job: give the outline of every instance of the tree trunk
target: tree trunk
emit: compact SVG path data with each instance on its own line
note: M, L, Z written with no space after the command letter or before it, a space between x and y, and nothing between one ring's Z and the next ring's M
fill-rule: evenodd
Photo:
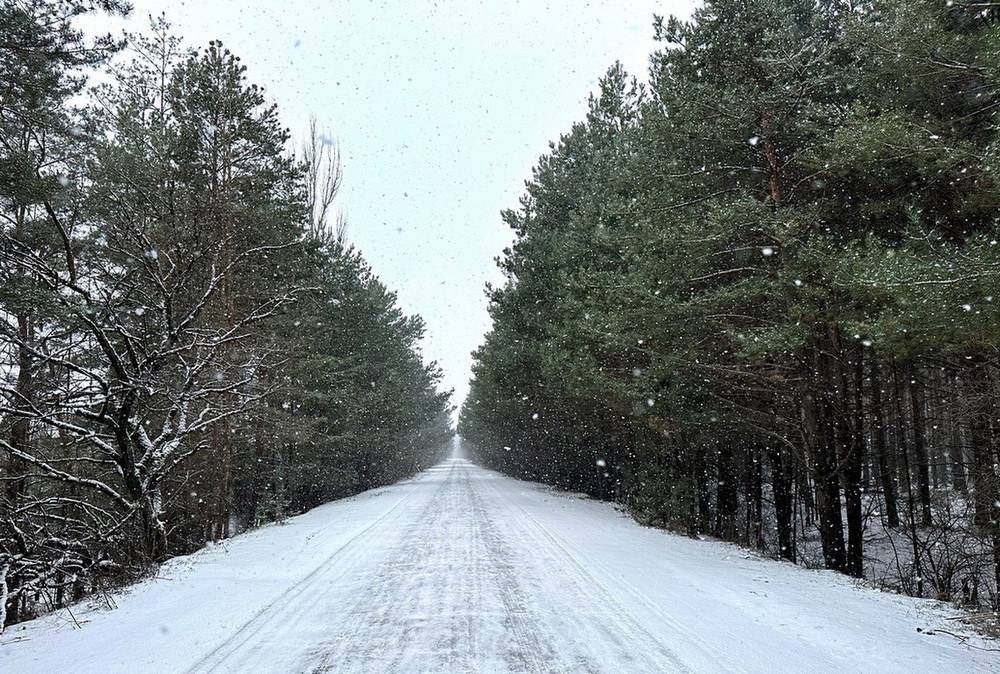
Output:
M772 485L774 497L779 549L778 554L782 558L795 563L797 558L794 536L793 470L790 464L788 453L776 447L769 447L768 451L772 472Z
M970 403L973 410L971 416L972 463L969 473L972 482L975 525L987 531L1000 527L1000 510L997 506L997 502L1000 498L1000 479L995 468L996 454L996 429L993 422L996 411L996 407L990 373L985 371L988 366L981 366L980 371L972 375L981 378L982 384L975 391L969 393L976 398Z
M837 451L834 425L835 421L834 406L831 399L834 377L833 353L829 330L817 329L809 349L811 368L814 374L812 387L807 389L802 398L802 414L804 435L814 481L818 526L826 568L841 571L846 571L846 556Z
M764 545L763 536L763 468L762 464L763 458L761 448L755 444L751 446L747 459L747 465L746 469L747 479L746 483L747 499L746 530L745 543L758 550L763 549Z
M932 515L930 491L930 481L929 460L926 441L925 404L925 389L917 368L911 365L908 371L908 382L912 414L913 444L916 472L921 509L921 524L929 527L932 523Z
M863 407L862 392L863 364L859 355L855 363L851 385L853 397L843 396L845 404L853 398L853 415L844 415L840 422L841 427L845 429L843 447L845 451L843 475L845 502L848 531L847 554L847 574L859 578L863 577L863 540L864 526L861 483L864 445L862 439Z
M832 338L832 327L826 326L816 331L810 350L812 369L814 373L813 387L802 398L804 430L814 480L818 525L826 568L846 572L846 555L840 486L839 461L837 450L835 403L832 398L835 394L835 379L834 344Z
M167 552L167 541L166 532L160 517L158 498L147 496L142 499L140 516L141 520L143 550L149 562L155 563L163 560Z
M886 523L889 528L899 528L900 524L895 476L897 472L894 455L889 452L887 439L888 421L882 397L884 378L878 364L873 362L870 368L871 394L871 414L872 424L871 433L874 453L878 464L878 480L882 490L885 509Z
M968 489L967 459L969 443L969 436L967 415L961 414L960 409L953 403L951 417L951 448L949 457L952 489L960 493L966 493ZM951 380L952 388L952 396L954 400L962 400L964 396L964 381L961 375L956 372Z
M738 503L738 493L736 487L736 475L732 445L727 439L723 439L717 446L718 468L718 475L716 497L715 535L724 540L735 541L737 531Z
M228 416L222 423L213 428L213 443L218 462L214 478L216 494L212 517L210 538L215 542L229 537L230 495L232 456L233 451L231 426Z
M701 448L695 449L696 498L692 501L697 503L697 511L692 519L692 527L695 533L705 533L710 531L711 497L711 491L709 481L709 472L705 456L705 451Z
M15 448L26 453L30 453L30 409L34 395L34 379L32 371L33 361L30 350L34 340L34 329L31 318L25 312L17 315L18 337L18 371L16 383L16 401L15 408L24 412L23 416L15 417L10 425L10 444ZM7 512L13 512L26 494L26 483L27 465L22 459L8 455L5 493Z
M10 424L9 442L14 448L30 454L31 428L28 414L34 395L33 359L29 350L34 340L34 328L30 316L26 313L20 313L16 316L18 332L16 394L18 398L14 408L25 411L25 416L14 419ZM8 454L4 468L5 485L0 503L0 513L7 515L16 511L27 496L27 475L30 467L23 459ZM4 620L0 622L0 632L3 628L3 622L13 624L21 620L22 594L18 592L23 578L6 563L5 567L3 591L3 605L0 609L4 615Z
M923 576L922 567L923 563L917 529L915 500L913 490L913 473L911 466L909 446L912 440L908 438L906 429L907 417L905 410L904 399L908 397L909 387L901 386L897 367L893 365L893 376L896 399L899 448L899 455L902 460L900 466L900 473L906 489L907 521L909 537L911 544L915 583L915 596L923 597Z

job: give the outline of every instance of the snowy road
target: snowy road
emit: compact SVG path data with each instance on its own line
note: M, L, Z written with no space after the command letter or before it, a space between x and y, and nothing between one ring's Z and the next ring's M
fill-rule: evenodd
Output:
M0 672L595 672L1000 672L1000 654L976 648L935 630L957 631L936 605L854 587L847 578L826 572L811 572L751 556L731 546L673 536L639 527L609 506L499 476L454 458L412 480L320 508L281 526L271 526L167 565L160 577L117 599L118 609L74 613L78 628L65 611L0 636Z

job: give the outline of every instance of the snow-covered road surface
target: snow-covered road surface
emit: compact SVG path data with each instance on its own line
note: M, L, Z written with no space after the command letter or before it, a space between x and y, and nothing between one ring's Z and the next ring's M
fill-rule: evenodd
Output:
M729 545L675 536L638 526L611 506L500 476L453 458L412 480L319 508L284 524L267 527L167 564L156 579L114 599L117 609L67 611L11 629L0 637L0 673L297 672L879 672L1000 672L1000 653L983 650L997 645L972 639L967 644L936 630L959 631L940 605L855 587L848 578L757 558Z

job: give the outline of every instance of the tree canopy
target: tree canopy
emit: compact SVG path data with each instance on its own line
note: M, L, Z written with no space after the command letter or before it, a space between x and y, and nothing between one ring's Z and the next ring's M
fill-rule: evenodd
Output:
M296 157L275 104L267 100L238 58L218 42L190 50L172 36L164 19L154 21L148 34L89 42L73 28L73 18L86 11L124 12L125 4L4 0L0 17L0 463L0 627L146 572L149 565L246 528L407 476L438 461L451 437L449 394L439 391L440 373L420 356L421 319L403 315L391 293L346 241L342 222L333 236L325 219L340 179L334 153L320 147L315 128L305 157ZM86 90L87 72L113 62L108 83Z
M867 571L863 540L877 522L906 533L913 546L909 570L898 574L908 592L956 596L957 574L929 574L941 560L928 542L946 526L940 504L956 493L976 523L964 567L995 594L1000 571L996 414L997 355L995 170L997 83L995 8L985 3L809 0L707 0L688 21L658 17L653 28L662 48L651 56L649 86L634 84L617 64L608 71L584 121L575 125L540 160L518 209L503 215L517 238L500 263L508 282L490 291L493 328L476 354L472 390L461 411L459 431L478 448L480 459L502 470L620 501L646 522L746 543L793 561L802 561L802 538L819 537L823 566L859 576Z

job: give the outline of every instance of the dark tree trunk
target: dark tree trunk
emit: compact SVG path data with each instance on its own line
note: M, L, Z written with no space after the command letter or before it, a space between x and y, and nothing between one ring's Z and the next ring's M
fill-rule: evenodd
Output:
M913 489L913 472L911 468L910 451L909 446L912 441L908 436L906 426L908 418L905 410L904 399L909 398L909 387L905 387L900 384L898 368L894 364L892 370L896 400L898 430L900 465L900 473L906 489L907 522L912 550L915 584L915 596L923 596L923 584L922 559L917 531L916 512L916 507Z
M987 365L978 375L983 381L981 389L975 393L978 399L972 404L976 411L972 415L971 433L972 437L972 465L969 472L974 490L974 522L991 546L996 587L1000 587L1000 478L994 467L997 461L997 429L994 422L997 411L994 397L996 393L992 373Z
M790 464L790 458L789 453L775 447L770 447L768 453L770 458L778 537L779 557L795 563L797 558L794 534L793 470Z
M697 512L693 520L693 527L696 533L705 533L710 531L711 495L709 476L709 468L705 459L705 451L699 448L696 452L695 466L696 476L696 496Z
M871 416L872 424L871 433L873 449L878 466L878 480L882 491L885 508L886 523L889 528L899 528L900 524L895 476L897 471L894 454L889 452L887 438L888 422L882 396L884 380L881 369L874 361L870 366L871 396Z
M964 494L968 491L967 457L969 444L967 415L960 414L960 407L953 404L951 418L951 449L949 457L950 461L951 484L954 490ZM964 381L961 375L957 371L950 380L953 400L960 400L964 398Z
M142 540L143 550L149 562L160 562L166 557L167 549L166 533L160 520L155 506L148 498L144 498L141 504L141 514Z
M802 398L803 424L806 443L809 453L814 481L819 530L826 568L846 572L846 555L840 486L839 464L835 424L835 407L832 399L835 369L834 356L829 329L818 330L811 351L811 363L814 374L812 385Z
M717 497L715 519L715 535L724 540L731 541L736 541L738 509L738 494L736 480L735 459L731 443L726 438L717 444L718 470L718 476L716 496Z
M232 464L233 456L232 429L230 419L227 417L222 424L214 429L219 462L216 487L217 493L212 526L212 540L218 541L229 537L229 522L231 510L230 501L230 490L232 478Z
M30 453L30 409L34 395L33 361L30 350L33 342L34 332L31 318L25 313L17 315L18 333L18 373L16 383L16 408L22 410L23 416L14 419L10 425L10 444L19 451ZM28 465L23 460L10 454L7 458L7 468L5 494L8 510L5 512L13 512L26 494L26 477Z
M995 435L996 429L993 424L996 407L992 399L993 388L990 384L990 377L984 366L979 371L971 375L980 378L979 386L968 394L975 397L971 402L972 411L971 418L972 464L969 471L974 489L973 501L975 510L974 522L978 527L988 528L993 524L995 503L1000 496L998 485L1000 481L994 470L995 452Z
M847 524L848 528L847 557L847 574L858 578L863 577L863 533L864 527L861 483L864 445L862 441L863 405L861 385L863 364L859 355L852 370L854 375L851 384L853 396L844 398L845 404L852 398L853 406L852 415L845 415L840 424L847 430L844 445L845 451L843 477Z
M747 489L746 543L759 550L764 548L762 515L763 505L763 459L762 452L759 446L753 445L748 453L746 470L747 478L746 491Z
M24 312L17 315L18 337L18 373L16 381L17 408L25 410L25 416L13 420L10 425L9 440L11 446L20 451L30 453L31 428L27 413L34 397L33 361L30 350L34 335L34 330L30 316ZM5 485L0 503L0 517L15 512L27 496L27 477L29 465L22 459L8 454L3 467ZM19 591L23 579L11 565L5 578L8 594L4 621L8 625L20 622L24 596ZM13 533L10 537L10 544L19 549L22 555L27 553L22 540L18 542L19 534ZM11 525L12 532L18 532L12 520Z
M927 452L925 413L925 390L919 371L912 365L908 372L909 397L912 411L913 445L916 472L921 510L921 524L929 527L932 523L932 515L930 489L929 457Z
M813 485L808 470L796 470L795 474L797 490L796 491L797 500L801 502L801 506L803 511L803 515L801 519L803 527L810 527L815 524L816 516L816 509Z

